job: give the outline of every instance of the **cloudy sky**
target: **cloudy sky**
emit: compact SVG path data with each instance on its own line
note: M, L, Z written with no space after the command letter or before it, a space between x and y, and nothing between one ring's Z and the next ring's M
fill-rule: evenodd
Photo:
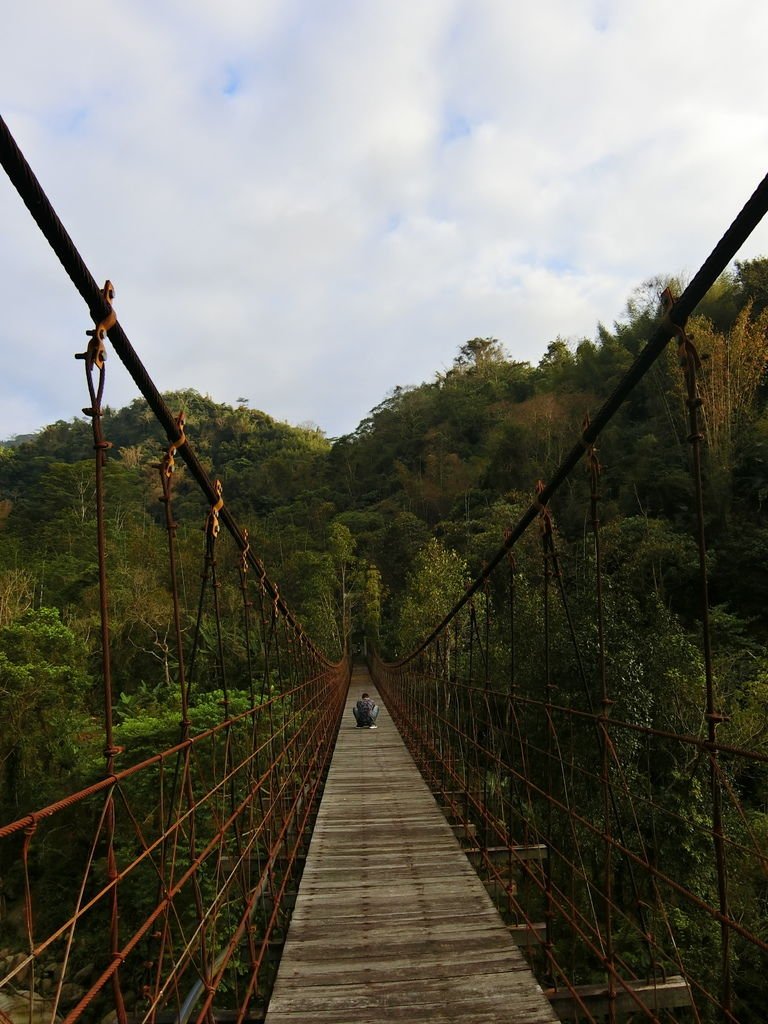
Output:
M634 287L657 273L693 274L768 169L768 76L765 72L768 4L751 0L538 0L221 0L29 0L4 6L0 59L0 110L96 279L115 281L118 318L160 389L192 387L222 402L243 398L281 420L318 423L331 437L349 431L396 385L417 384L450 365L460 345L470 337L495 335L513 358L537 362L551 339L593 337L598 321L613 323ZM0 182L0 438L31 431L58 418L70 419L86 404L82 364L71 357L84 347L88 313L4 175ZM106 402L123 406L138 393L116 358L109 363ZM768 254L767 224L760 227L739 256Z

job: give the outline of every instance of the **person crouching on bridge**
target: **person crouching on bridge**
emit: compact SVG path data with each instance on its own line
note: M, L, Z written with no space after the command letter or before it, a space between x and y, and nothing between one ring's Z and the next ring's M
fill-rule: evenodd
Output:
M366 693L362 693L361 697L353 708L353 712L358 728L366 728L373 729L377 728L375 721L380 710L371 697Z

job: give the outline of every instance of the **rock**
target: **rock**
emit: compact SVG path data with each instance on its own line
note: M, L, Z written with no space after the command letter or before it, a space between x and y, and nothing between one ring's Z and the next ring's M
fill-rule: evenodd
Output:
M96 964L91 963L78 970L73 976L72 981L77 984L82 985L88 985L92 980L96 972Z
M23 953L16 953L8 957L5 961L3 975L9 975L27 961L27 954ZM28 984L31 977L31 972L32 962L29 962L14 975L12 982L15 986L22 987Z
M73 982L66 982L61 989L61 997L60 1001L62 1006L71 1007L75 1005L82 997L85 993L85 988L81 985L76 984Z
M30 993L26 990L10 991L3 989L0 993L0 1012L14 1024L50 1024L53 1006L52 1001Z

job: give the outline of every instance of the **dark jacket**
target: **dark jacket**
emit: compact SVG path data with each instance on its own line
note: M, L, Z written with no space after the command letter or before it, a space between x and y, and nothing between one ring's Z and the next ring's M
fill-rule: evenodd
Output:
M369 726L373 723L372 712L375 706L375 702L371 697L358 699L356 706L357 712L357 723L361 726L367 725Z

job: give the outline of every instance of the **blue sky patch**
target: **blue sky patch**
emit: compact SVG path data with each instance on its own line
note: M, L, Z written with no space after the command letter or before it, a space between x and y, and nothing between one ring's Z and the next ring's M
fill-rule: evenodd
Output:
M81 106L64 112L61 118L60 125L66 133L75 134L79 132L85 125L90 113L89 107Z
M224 70L223 83L221 89L223 95L230 96L236 95L240 90L242 83L241 75L238 70L233 67L228 67Z
M441 141L444 143L449 143L461 138L469 137L472 132L472 126L468 119L455 112L449 112L444 123L441 135Z

